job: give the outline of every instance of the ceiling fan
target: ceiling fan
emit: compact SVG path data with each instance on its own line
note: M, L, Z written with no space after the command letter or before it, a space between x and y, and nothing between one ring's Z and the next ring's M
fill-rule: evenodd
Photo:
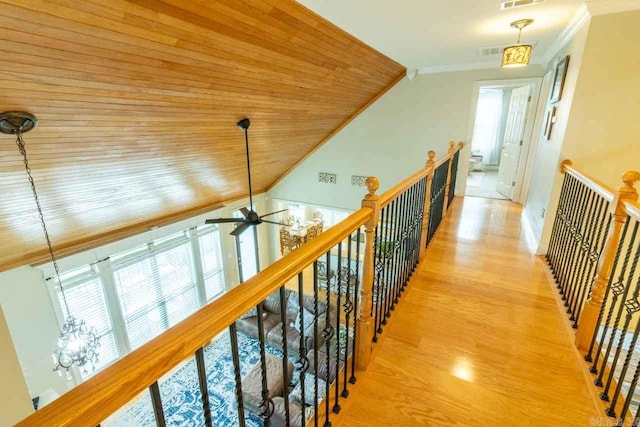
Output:
M284 226L290 226L287 224L263 219L269 216L288 211L288 209L273 212L260 216L256 213L253 207L252 192L251 173L248 136L248 129L251 123L249 118L241 119L236 125L245 132L245 137L247 169L250 204L249 209L243 207L240 211L245 218L227 218L209 219L204 222L207 224L234 223L240 224L229 234L234 236L238 236L252 226L256 226L262 223L267 223Z

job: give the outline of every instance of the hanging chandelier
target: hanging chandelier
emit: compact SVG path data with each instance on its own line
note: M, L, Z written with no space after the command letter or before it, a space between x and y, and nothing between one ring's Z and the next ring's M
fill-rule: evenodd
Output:
M502 63L502 68L511 68L527 66L530 61L532 49L532 45L528 44L520 44L522 29L534 22L533 19L523 19L510 23L511 27L519 29L518 39L515 45L512 45L505 48L503 52Z
M71 379L70 369L74 366L82 369L86 375L89 371L89 367L94 371L98 356L99 339L94 327L87 326L83 320L78 320L71 315L60 277L59 266L52 246L34 181L28 161L25 143L22 136L37 126L37 118L29 113L12 111L0 113L0 133L16 135L16 144L22 157L35 202L53 266L55 271L55 278L60 291L65 312L65 321L58 340L58 346L53 354L53 358L55 366L53 370L61 375L65 369L67 379Z

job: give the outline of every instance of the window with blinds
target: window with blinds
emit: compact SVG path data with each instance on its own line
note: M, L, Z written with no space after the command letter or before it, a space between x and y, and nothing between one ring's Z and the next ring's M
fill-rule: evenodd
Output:
M93 267L86 267L61 276L66 298L71 315L78 319L84 320L88 326L95 327L97 334L100 339L99 357L96 367L96 371L116 360L119 356L111 318L103 289L103 285L98 273ZM65 307L62 294L58 288L56 292L64 319L66 318ZM82 369L81 373L83 379L91 376L93 372L86 373Z
M224 291L225 287L225 283L220 236L219 230L217 226L198 227L198 241L200 248L202 265L203 269L204 283L207 301L210 301Z
M122 314L131 350L137 348L181 321L199 308L197 289L190 240L181 237L177 242L163 242L157 247L151 244L145 254L136 253L135 258L113 266L114 279Z
M192 314L206 301L210 301L224 291L225 285L221 238L218 227L214 225L204 225L196 229L177 233L111 256L105 260L63 274L61 278L72 315L95 327L100 338L99 359L95 372L87 374L80 372L78 379L85 379L130 351L136 349ZM66 315L60 291L52 288L52 296L59 304L61 316L59 320L63 322Z

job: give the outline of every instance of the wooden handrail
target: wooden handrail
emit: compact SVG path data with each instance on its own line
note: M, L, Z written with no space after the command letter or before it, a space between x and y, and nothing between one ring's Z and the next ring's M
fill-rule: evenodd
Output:
M635 201L632 201L628 200L623 202L625 206L626 213L632 218L637 221L640 221L640 204Z
M137 396L165 374L182 362L192 357L197 350L205 345L245 313L265 299L293 277L363 225L372 217L373 209L364 207L360 209L304 246L276 262L252 278L234 288L221 297L202 308L185 320L126 356L19 423L18 426L46 426L97 425Z
M426 176L432 174L434 169L433 167L429 168L422 169L407 178L383 193L379 197L379 201L382 208L386 206L394 200L401 194L406 190Z
M598 194L605 198L607 201L612 202L616 191L615 189L588 175L574 168L572 162L569 160L564 160L561 164L561 172L569 174L573 176Z

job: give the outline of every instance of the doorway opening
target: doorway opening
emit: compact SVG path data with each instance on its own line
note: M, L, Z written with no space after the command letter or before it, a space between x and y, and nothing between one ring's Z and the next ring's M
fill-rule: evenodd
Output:
M468 162L468 172L466 177L465 196L521 201L523 190L524 170L527 164L527 160L535 117L540 85L539 79L528 79L498 82L477 82L474 100L475 110L472 114L473 131Z

